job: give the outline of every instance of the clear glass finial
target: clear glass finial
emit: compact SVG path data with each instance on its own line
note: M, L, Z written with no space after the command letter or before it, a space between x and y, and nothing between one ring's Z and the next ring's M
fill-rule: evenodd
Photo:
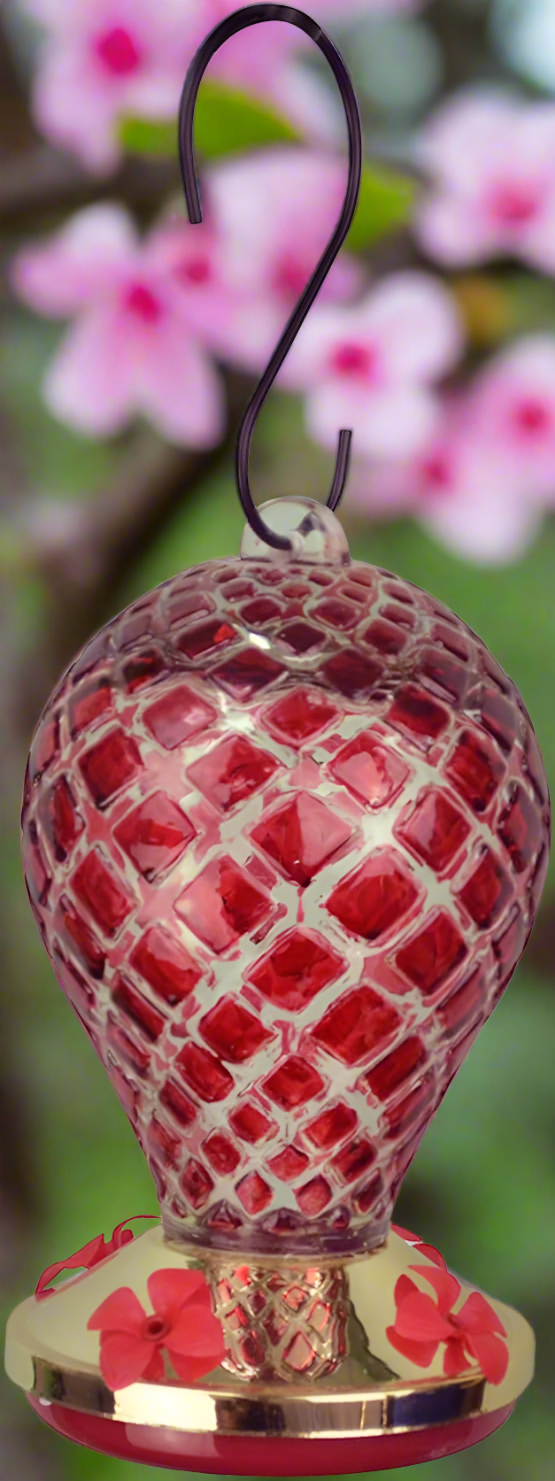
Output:
M271 529L291 539L291 549L283 551L266 544L247 523L243 533L240 552L242 558L277 561L281 563L297 560L314 564L347 565L350 561L348 541L341 525L330 509L318 502L307 498L281 498L264 503L260 509L265 521Z

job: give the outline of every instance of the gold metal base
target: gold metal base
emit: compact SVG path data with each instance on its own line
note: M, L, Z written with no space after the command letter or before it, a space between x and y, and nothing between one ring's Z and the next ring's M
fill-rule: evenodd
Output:
M527 1386L533 1376L534 1336L527 1322L514 1310L488 1297L507 1334L509 1365L503 1382L494 1386L474 1367L455 1378L445 1378L441 1346L426 1371L403 1357L390 1345L386 1330L395 1320L394 1292L398 1277L415 1265L432 1266L425 1256L393 1233L377 1252L341 1261L280 1256L246 1259L167 1242L159 1225L145 1233L88 1272L68 1280L44 1301L29 1298L12 1313L7 1326L6 1367L9 1375L33 1400L132 1426L157 1427L198 1436L240 1436L344 1439L407 1433L507 1410ZM118 1287L130 1285L148 1311L147 1279L156 1269L201 1267L211 1288L214 1308L223 1324L227 1353L224 1365L188 1387L176 1380L137 1383L112 1393L100 1374L98 1333L87 1331L87 1321L99 1304ZM472 1289L461 1282L463 1301Z

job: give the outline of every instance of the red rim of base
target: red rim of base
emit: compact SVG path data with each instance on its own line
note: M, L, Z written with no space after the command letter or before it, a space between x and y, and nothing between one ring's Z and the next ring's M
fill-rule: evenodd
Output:
M467 1448L486 1438L505 1423L515 1407L513 1403L494 1412L431 1428L396 1434L327 1439L187 1434L174 1430L135 1425L87 1414L56 1404L46 1404L32 1395L27 1395L30 1405L38 1416L60 1435L84 1446L121 1459L180 1470L244 1476L278 1476L340 1475L401 1467L441 1458Z

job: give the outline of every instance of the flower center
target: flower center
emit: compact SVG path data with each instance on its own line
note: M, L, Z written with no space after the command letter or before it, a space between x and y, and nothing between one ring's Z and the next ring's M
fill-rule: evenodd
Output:
M141 51L135 39L127 29L121 26L114 26L97 39L95 48L97 56L107 71L116 76L123 76L128 75L136 71L142 60Z
M422 486L421 493L429 495L443 494L452 486L452 469L449 461L445 453L438 451L421 460L420 471Z
M535 436L546 432L551 425L553 420L551 410L544 402L536 398L525 398L514 408L513 419L517 429L526 435Z
M376 369L377 359L377 354L374 349L355 342L346 342L333 352L331 364L332 368L338 375L366 380L372 377Z
M153 324L158 321L162 313L162 306L159 300L149 287L142 283L138 282L129 287L125 297L125 305L126 309L147 324Z
M493 191L491 199L491 208L495 217L504 224L517 226L526 224L536 213L539 205L537 190L524 182L517 183L501 182Z
M143 1329L143 1337L147 1340L158 1343L166 1336L169 1330L169 1323L159 1315L155 1314L146 1318Z
M176 271L176 276L182 281L189 282L195 285L202 285L210 281L212 274L211 264L207 256L198 255L190 258L180 264Z
M295 300L302 294L310 275L301 261L291 255L285 255L277 262L273 275L273 285L276 292L288 301Z

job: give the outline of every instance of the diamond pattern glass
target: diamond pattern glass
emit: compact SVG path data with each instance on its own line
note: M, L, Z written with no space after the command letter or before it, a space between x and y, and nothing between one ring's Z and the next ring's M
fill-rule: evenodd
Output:
M58 686L33 739L23 813L23 852L32 908L63 988L92 1038L149 1160L169 1234L225 1248L356 1252L382 1240L402 1177L451 1077L510 978L531 929L548 858L548 796L539 750L518 693L473 633L429 596L390 574L356 563L318 566L302 559L252 557L207 563L137 602L91 641ZM268 1293L267 1343L287 1377L312 1362L281 1297ZM237 1329L237 1364L252 1362Z

